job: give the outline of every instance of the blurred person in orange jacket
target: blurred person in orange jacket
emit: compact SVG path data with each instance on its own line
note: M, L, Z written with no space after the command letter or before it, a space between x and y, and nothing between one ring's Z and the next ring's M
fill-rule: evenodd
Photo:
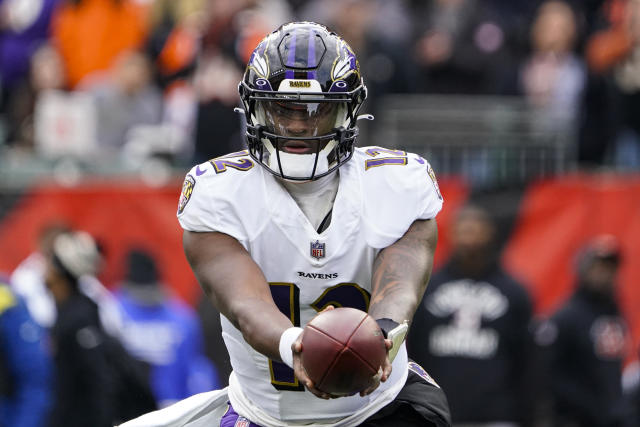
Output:
M592 74L591 92L587 94L585 125L579 153L580 161L599 164L612 161L618 167L636 169L640 168L640 86L640 0L607 0L601 9L601 17L606 23L608 28L595 32L587 41L585 52L586 59Z
M126 50L139 48L145 43L148 31L148 7L139 2L128 0L66 0L54 13L52 25L52 36L61 51L65 64L70 86L74 87L92 73L107 70L120 53Z

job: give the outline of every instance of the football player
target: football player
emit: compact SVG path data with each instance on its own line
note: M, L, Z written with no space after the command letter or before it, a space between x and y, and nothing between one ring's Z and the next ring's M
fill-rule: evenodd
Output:
M177 217L184 230L183 249L201 286L222 315L223 336L233 367L227 390L193 398L127 425L216 425L220 402L228 402L220 426L245 425L268 427L291 425L342 426L449 426L449 411L443 392L418 365L409 361L401 338L393 349L391 340L386 340L389 356L369 386L356 395L339 398L316 389L301 365L301 328L320 311L331 306L348 306L367 311L379 324L385 335L412 318L430 276L437 238L436 217L443 203L432 169L426 160L412 153L378 147L355 148L358 114L367 94L356 56L346 42L323 26L308 21L285 24L262 40L251 56L239 88L245 120L248 149L197 165L185 176Z

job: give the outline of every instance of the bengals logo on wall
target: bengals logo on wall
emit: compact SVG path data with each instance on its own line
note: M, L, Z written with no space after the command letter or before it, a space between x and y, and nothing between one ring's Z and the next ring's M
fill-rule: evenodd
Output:
M182 214L186 206L190 199L194 189L195 185L195 179L191 175L187 175L183 184L179 202L177 214L179 215Z

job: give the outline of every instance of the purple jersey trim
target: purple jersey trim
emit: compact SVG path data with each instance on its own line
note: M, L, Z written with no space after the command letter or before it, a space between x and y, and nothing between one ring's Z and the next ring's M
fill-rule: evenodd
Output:
M261 427L261 426L252 422L241 416L235 411L230 402L228 402L228 407L227 411L223 416L220 421L220 427L234 427L238 426L247 427Z

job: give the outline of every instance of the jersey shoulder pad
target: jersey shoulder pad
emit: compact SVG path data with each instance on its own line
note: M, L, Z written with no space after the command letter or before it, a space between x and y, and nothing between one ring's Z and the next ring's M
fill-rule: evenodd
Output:
M354 159L361 175L365 221L371 229L372 245L384 247L401 237L415 220L434 218L441 209L443 201L433 169L427 160L416 154L394 149L379 147L362 147L357 150Z
M259 216L255 214L262 195L260 191L262 178L261 167L250 157L246 151L241 151L207 161L193 167L185 176L178 204L177 216L182 227L187 230L200 232L211 231L223 232L243 241L249 237L250 231L246 226L253 228L261 222Z

